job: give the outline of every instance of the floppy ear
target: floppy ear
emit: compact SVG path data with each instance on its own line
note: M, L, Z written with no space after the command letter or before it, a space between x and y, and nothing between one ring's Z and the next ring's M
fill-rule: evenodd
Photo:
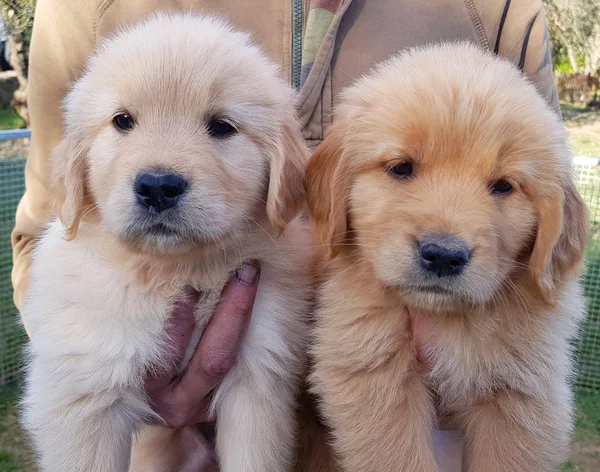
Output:
M85 213L87 192L86 187L86 157L87 151L83 144L71 136L66 136L55 148L52 153L52 173L51 192L54 198L54 208L64 227L67 240L73 240L77 233L79 222Z
M573 181L569 178L562 184L562 191L551 197L547 197L539 209L537 234L535 244L530 261L532 275L538 286L543 299L548 304L553 306L556 302L556 294L557 286L578 273L583 257L588 235L588 216L587 209Z
M305 187L304 183L306 167L310 154L303 137L299 125L291 120L283 126L282 138L271 153L270 174L267 201L267 214L272 225L282 232L285 227L299 212L305 201Z
M339 254L347 233L347 211L350 177L348 167L342 164L344 130L338 121L330 127L329 132L310 160L307 171L307 189L309 210L321 242L327 249L325 255L326 259L332 259Z

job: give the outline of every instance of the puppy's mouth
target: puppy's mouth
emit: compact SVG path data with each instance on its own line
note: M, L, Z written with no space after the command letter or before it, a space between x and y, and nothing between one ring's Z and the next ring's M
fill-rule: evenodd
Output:
M150 239L159 237L162 238L173 238L178 239L184 237L182 228L164 221L146 221L142 222L138 221L131 224L124 233L124 237L127 239Z
M158 236L172 236L177 237L181 236L179 230L163 223L158 223L150 225L143 230L142 229L142 233L149 237Z
M148 219L137 219L131 222L126 229L118 234L121 240L134 250L143 252L160 253L166 253L179 252L183 250L187 250L191 247L196 245L196 239L189 229L183 225L173 223L164 218L156 219L150 218Z
M429 295L433 294L438 295L445 296L449 298L464 298L465 295L459 286L454 286L460 284L448 282L449 283L437 283L433 280L418 280L400 282L397 286L397 289L403 292L415 294Z
M418 285L414 286L410 286L405 288L409 290L413 290L416 292L420 292L425 294L429 293L436 294L441 294L450 296L455 295L455 292L445 287L439 286L427 286Z
M417 308L439 312L458 310L473 303L467 295L461 291L444 286L437 285L409 284L396 287L400 295L408 304Z

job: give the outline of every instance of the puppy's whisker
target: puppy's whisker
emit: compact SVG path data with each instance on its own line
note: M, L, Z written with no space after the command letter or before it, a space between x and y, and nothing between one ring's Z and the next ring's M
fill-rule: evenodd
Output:
M348 271L356 269L368 264L368 261L360 259L354 262L342 271L341 274L343 274L347 272Z
M330 243L328 244L316 244L311 247L316 248L337 247L343 247L356 248L357 246L356 244L348 243ZM378 246L374 245L361 244L361 247L365 248L369 248L378 249Z
M529 315L534 311L527 297L519 287L512 281L508 280L509 285L513 290L520 301L522 302L525 313Z
M245 216L248 220L252 222L260 229L266 234L276 247L278 247L278 243L276 241L267 230L262 225L249 215L246 214Z
M554 276L549 272L538 269L532 267L528 264L517 261L512 260L508 258L504 258L500 256L498 259L504 262L510 262L513 266L529 270L530 271L548 276L553 280L560 283L566 283L566 281L558 278Z

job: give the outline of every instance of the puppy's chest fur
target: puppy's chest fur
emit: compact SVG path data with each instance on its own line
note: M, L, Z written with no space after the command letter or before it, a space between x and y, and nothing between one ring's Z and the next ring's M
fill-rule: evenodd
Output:
M321 287L315 332L316 343L314 349L317 366L317 379L327 372L329 377L341 379L377 369L391 362L397 363L399 372L413 371L421 375L432 393L439 413L442 417L453 414L501 391L512 391L533 397L550 390L548 386L569 375L571 367L571 351L570 340L576 336L578 322L585 315L579 285L575 280L565 286L555 309L534 307L535 300L528 300L526 310L522 300L498 309L484 308L470 312L451 314L428 313L431 332L421 341L421 352L428 360L427 370L419 363L409 313L398 297L383 290L375 283L360 282L346 272L332 277ZM568 391L558 393L568 396Z
M165 348L165 327L174 305L193 289L201 294L195 313L197 325L182 365L189 359L220 298L222 290L236 268L251 259L259 260L262 268L261 282L254 307L253 322L256 331L271 329L288 340L294 347L306 330L304 323L309 287L307 263L310 259L309 230L294 222L290 223L290 237L270 240L259 233L249 235L242 252L239 248L206 260L201 259L157 263L130 255L110 242L109 236L96 227L83 224L75 241L65 241L60 223L55 222L41 239L36 251L44 252L44 257L34 258L31 274L36 280L24 306L35 343L34 350L48 357L59 357L73 351L94 352L97 358L108 364L129 358L132 365L142 366L155 363ZM129 383L130 372L123 372L123 381Z

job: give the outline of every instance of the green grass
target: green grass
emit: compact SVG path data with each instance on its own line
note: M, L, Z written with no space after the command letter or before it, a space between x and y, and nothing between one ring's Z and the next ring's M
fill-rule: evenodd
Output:
M584 105L567 103L568 102L561 102L560 105L561 111L563 114L574 113L581 114L591 112L595 110L594 108L588 107Z
M577 395L576 402L577 409L576 418L576 427L572 452L572 457L563 468L563 472L595 472L600 470L600 392L581 392Z
M23 472L32 470L33 462L31 453L27 445L27 441L18 424L18 418L16 408L16 403L20 392L19 387L13 384L5 387L0 387L0 472Z
M580 135L573 133L570 137L569 141L572 151L576 155L594 157L600 157L600 142L597 141L592 137L584 135Z
M7 108L5 109L0 109L0 130L19 129L25 127L25 122L13 109Z
M575 440L592 442L600 445L600 392L580 392L577 397L577 415Z
M569 141L573 154L594 157L600 157L600 109L564 103L561 103L561 109L565 125L569 133Z
M569 138L569 144L572 151L573 155L580 156L596 157L600 157L600 146L594 142L590 137L573 134Z

